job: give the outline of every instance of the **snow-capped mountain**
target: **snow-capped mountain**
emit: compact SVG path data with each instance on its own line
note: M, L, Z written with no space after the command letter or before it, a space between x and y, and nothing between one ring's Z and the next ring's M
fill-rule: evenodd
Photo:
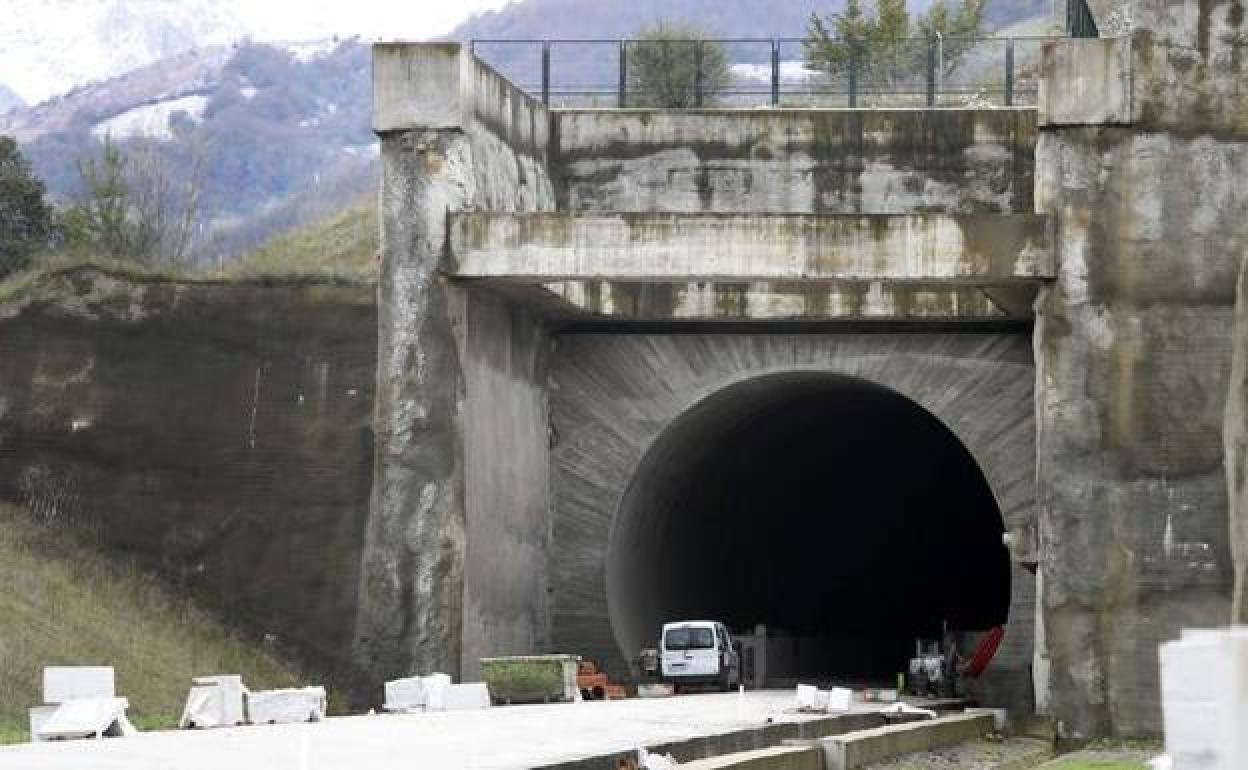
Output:
M24 100L17 94L2 83L0 83L0 115L12 109L24 106Z
M501 6L505 0L464 0L454 3L415 0L400 4L383 0L3 0L0 4L0 81L28 104L37 104L88 83L102 81L195 48L231 44L248 38L259 42L320 40L334 38L425 38L442 34L474 11Z
M198 46L229 43L247 34L246 28L225 4L214 2L184 2L180 0L5 0L6 12L0 16L0 68L5 84L29 104L35 104L85 83L104 80Z

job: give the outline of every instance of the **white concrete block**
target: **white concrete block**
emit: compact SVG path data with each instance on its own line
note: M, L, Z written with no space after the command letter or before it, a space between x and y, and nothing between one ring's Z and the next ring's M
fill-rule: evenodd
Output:
M43 706L39 706L29 709L29 718L31 742L39 742L42 740L40 737L43 725L49 720L59 707L59 705L47 705Z
M1221 710L1220 733L1225 752L1224 768L1248 768L1248 628L1237 628L1230 632L1226 641L1228 658L1228 676L1225 702Z
M1180 639L1162 644L1160 648L1162 702L1166 749L1175 770L1240 770L1248 765L1248 686L1248 629L1185 630Z
M71 700L57 705L52 713L42 720L32 737L37 741L74 739L105 736L114 737L132 735L137 732L130 723L125 714L129 702L124 698L102 697ZM34 718L32 713L32 728Z
M74 700L115 697L115 675L113 667L73 666L65 667L45 667L43 673L43 682L44 704L55 705Z
M191 727L205 728L238 725L245 723L244 696L247 691L239 675L218 675L214 676L194 678L179 725L183 729Z
M384 686L385 701L382 709L387 711L400 712L404 711L421 710L425 708L427 697L423 677L410 677L386 682Z
M444 690L442 696L442 710L447 711L470 710L489 708L491 704L490 694L486 683L479 682L448 685Z
M820 708L819 697L819 691L817 687L809 685L798 684L796 687L796 707L798 711L808 711L815 710Z
M425 709L432 711L443 711L444 699L444 694L447 688L451 686L451 676L440 673L436 673L422 678L426 696Z
M323 720L327 709L327 698L325 688L318 686L308 687L249 692L246 699L249 718L253 724L293 723Z
M852 690L845 688L832 688L828 693L826 710L829 712L846 712L850 710L852 699Z

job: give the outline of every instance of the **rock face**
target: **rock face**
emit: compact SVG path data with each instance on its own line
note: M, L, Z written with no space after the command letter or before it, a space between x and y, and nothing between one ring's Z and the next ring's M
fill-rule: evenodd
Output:
M1055 218L1058 281L1037 303L1037 474L1043 581L1042 604L1051 675L1052 708L1061 737L1078 742L1094 735L1133 735L1159 732L1157 644L1187 627L1223 624L1227 617L1233 565L1227 544L1226 489L1222 467L1222 423L1231 353L1233 290L1238 264L1248 244L1248 121L1236 93L1247 75L1241 49L1243 10L1239 2L1187 4L1177 16L1169 3L1131 2L1132 36L1117 40L1069 41L1050 48L1045 64L1053 99L1041 102L1036 203ZM1060 103L1061 90L1080 99ZM1080 76L1054 80L1060 71Z
M50 276L19 299L0 305L0 497L26 507L47 526L78 534L188 589L231 622L257 636L274 634L281 648L330 675L350 675L350 627L371 482L373 385L376 360L375 304L371 288L173 283L129 278L85 269Z

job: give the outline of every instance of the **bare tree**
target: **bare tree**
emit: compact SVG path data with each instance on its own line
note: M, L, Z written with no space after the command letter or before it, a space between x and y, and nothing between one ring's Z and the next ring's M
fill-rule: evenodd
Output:
M149 265L183 265L189 261L193 236L200 212L204 154L199 147L191 147L189 165L184 169L175 169L161 146L152 142L138 143L126 151L107 137L99 158L88 158L78 164L85 192L66 214L66 237L73 250Z

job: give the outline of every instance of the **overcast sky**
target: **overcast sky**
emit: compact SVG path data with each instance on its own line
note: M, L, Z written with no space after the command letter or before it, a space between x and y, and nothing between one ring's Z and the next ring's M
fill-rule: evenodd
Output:
M343 36L359 35L371 39L414 39L443 35L475 12L499 8L506 4L507 0L232 0L233 10L238 18L267 38L304 39L336 35Z

